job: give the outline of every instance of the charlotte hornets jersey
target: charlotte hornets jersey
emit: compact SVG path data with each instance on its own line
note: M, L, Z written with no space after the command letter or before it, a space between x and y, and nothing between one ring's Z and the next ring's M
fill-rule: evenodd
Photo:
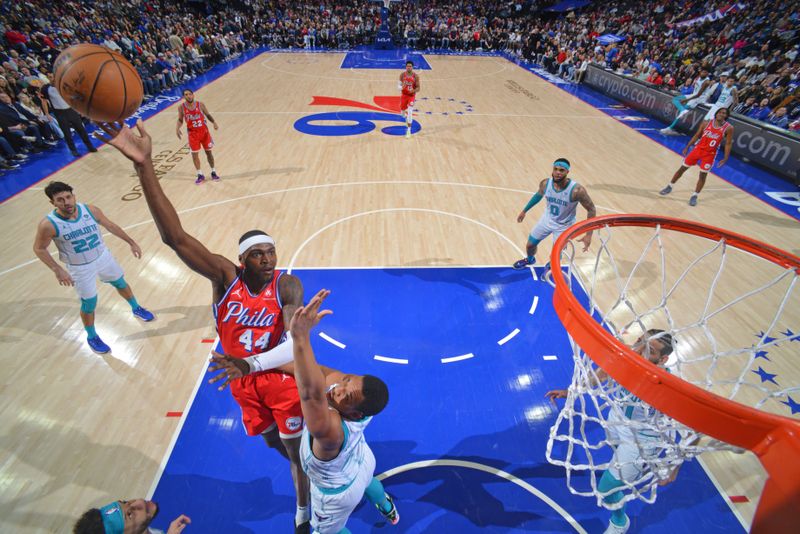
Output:
M333 459L326 461L320 460L314 456L311 446L311 436L307 428L303 429L300 452L302 467L314 485L324 493L331 494L343 492L353 483L365 462L366 457L371 454L363 434L364 430L371 420L371 416L358 421L341 420L344 434L344 441L338 455Z
M70 220L65 219L59 215L56 210L47 215L48 220L52 223L56 231L56 235L53 239L59 252L59 259L63 262L70 265L82 265L90 263L98 259L106 249L100 230L99 224L85 204L77 203L77 218Z
M577 206L578 202L571 199L573 190L578 184L573 179L564 190L560 191L554 190L552 177L547 182L545 193L546 204L545 217L557 225L565 228L575 223Z
M727 85L722 88L719 96L714 105L719 108L728 108L733 102L733 92L737 90L736 86L727 87Z

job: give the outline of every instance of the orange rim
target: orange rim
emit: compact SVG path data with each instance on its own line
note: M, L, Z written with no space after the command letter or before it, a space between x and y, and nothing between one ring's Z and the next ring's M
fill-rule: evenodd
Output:
M782 531L797 527L796 513L800 506L800 422L790 418L761 411L727 399L693 385L648 362L610 334L584 309L570 289L561 268L561 253L567 242L590 231L616 226L659 227L717 241L724 239L728 245L755 255L800 275L800 258L777 248L739 234L695 222L659 216L634 214L601 216L573 225L558 238L551 254L551 271L555 286L554 307L563 324L577 344L591 359L625 388L655 408L689 427L719 440L748 449L756 454L769 474L753 524L753 532Z

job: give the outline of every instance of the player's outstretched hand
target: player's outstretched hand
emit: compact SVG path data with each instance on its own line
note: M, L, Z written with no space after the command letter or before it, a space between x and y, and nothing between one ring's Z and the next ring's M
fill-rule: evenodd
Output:
M718 168L720 168L725 165L726 161L727 163L727 158L722 158L717 165Z
M517 222L519 223L523 222L524 219L526 215L526 213L525 211L521 211L517 218Z
M123 122L103 123L95 123L106 135L95 132L94 136L98 139L115 147L129 159L137 164L142 164L151 159L152 143L151 137L144 128L141 119L138 119L135 125L138 135Z
M217 387L219 391L223 390L234 380L242 377L250 373L250 367L248 363L242 359L236 358L213 352L210 361L211 363L208 368L208 372L223 371L207 381L210 385L224 379L225 381Z
M183 514L171 522L168 530L166 534L178 534L182 532L187 525L191 523L191 521L189 517Z
M556 403L556 399L565 398L567 397L567 390L552 390L547 392L545 396L555 405Z
M74 281L69 273L63 268L59 267L58 271L55 273L58 281L60 285L65 286L74 286Z
M684 157L686 156L689 148L688 144L687 146L683 148L682 152L681 152Z
M290 331L294 339L308 338L310 330L324 317L333 313L331 310L320 310L321 305L325 298L330 294L330 290L322 289L312 298L306 306L299 307L295 312L290 323Z
M214 130L218 130L219 128L219 126L217 122L214 122L213 124Z

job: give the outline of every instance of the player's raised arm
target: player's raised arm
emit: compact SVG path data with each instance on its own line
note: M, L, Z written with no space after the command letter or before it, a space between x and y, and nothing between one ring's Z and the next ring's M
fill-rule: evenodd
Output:
M306 426L317 444L326 451L338 451L344 438L338 412L330 410L326 393L326 382L324 374L316 361L310 340L310 331L323 317L332 313L329 309L320 311L320 306L330 292L323 289L314 296L307 306L298 308L292 317L290 328L294 343L294 373Z
M107 137L95 134L100 139L115 147L133 162L149 208L161 235L162 241L176 252L181 259L188 267L214 282L225 285L236 277L236 267L230 260L211 252L199 241L183 229L176 210L164 193L156 176L151 157L152 145L151 138L144 128L141 119L136 122L137 135L123 123L103 123L97 125L106 133Z

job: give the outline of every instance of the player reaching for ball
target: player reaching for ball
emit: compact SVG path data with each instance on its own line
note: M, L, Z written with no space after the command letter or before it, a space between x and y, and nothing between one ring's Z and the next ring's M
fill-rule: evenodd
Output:
M197 173L195 184L200 185L205 181L205 177L202 173L199 152L202 145L211 169L211 179L215 181L221 179L216 172L212 149L214 144L206 123L206 117L213 125L215 130L218 129L218 124L210 114L204 104L194 99L194 92L187 88L183 92L184 101L179 107L176 134L180 140L182 134L180 125L186 120L189 143L193 160Z
M413 70L413 61L407 61L405 70L400 75L398 85L402 92L401 97L401 114L403 114L406 120L407 127L405 136L410 139L413 120L413 107L416 96L420 89L420 83L419 76Z

